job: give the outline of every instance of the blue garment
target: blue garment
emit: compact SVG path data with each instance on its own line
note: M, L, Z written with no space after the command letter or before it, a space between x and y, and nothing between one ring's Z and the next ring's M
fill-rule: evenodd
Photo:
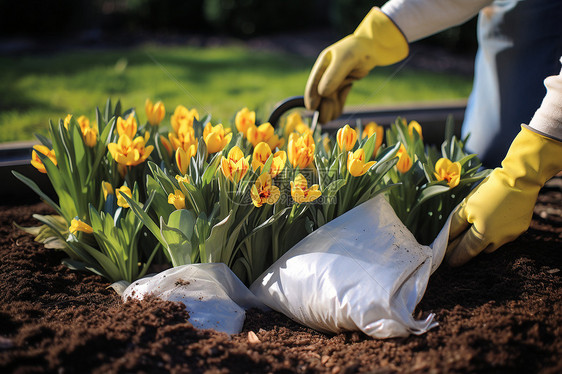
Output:
M479 47L476 57L473 90L469 98L462 130L463 137L470 133L467 148L470 152L477 153L486 168L499 166L515 136L519 133L521 123L528 124L546 93L543 81L547 76L559 74L559 58L562 54L562 0L501 0L494 3L480 12L478 22L478 35Z

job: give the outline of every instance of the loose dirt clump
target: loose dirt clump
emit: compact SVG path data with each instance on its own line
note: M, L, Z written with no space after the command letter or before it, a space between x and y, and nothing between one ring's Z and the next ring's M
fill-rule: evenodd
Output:
M243 333L232 336L212 331L194 329L182 304L151 298L123 303L103 278L92 274L72 271L61 265L64 254L34 242L32 237L13 226L13 221L26 227L38 224L30 215L52 213L45 204L0 208L0 368L0 372L114 373L121 372L149 372L153 373L200 372L350 373L357 372L531 372L562 373L562 190L557 183L541 192L530 229L516 241L505 246L493 254L480 256L463 267L452 269L444 265L432 276L426 294L415 312L418 318L434 312L439 325L424 335L398 339L375 340L356 332L328 335L306 328L275 312L248 311Z

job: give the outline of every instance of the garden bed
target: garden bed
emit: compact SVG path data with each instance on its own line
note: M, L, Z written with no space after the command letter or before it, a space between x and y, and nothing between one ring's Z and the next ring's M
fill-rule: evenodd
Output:
M95 275L71 271L59 264L65 253L47 249L13 226L13 222L26 226L36 225L32 213L46 214L52 211L44 204L0 208L0 361L0 372L110 373L115 372L367 372L465 372L470 371L558 373L562 370L562 180L559 176L541 192L530 229L518 239L490 255L480 256L462 268L452 269L444 265L431 278L426 294L416 311L418 318L433 311L440 325L423 335L400 339L374 340L360 333L323 334L299 325L276 312L249 311L243 333L231 337L217 332L194 330L187 320L188 314L179 303L151 299L123 304L105 279Z

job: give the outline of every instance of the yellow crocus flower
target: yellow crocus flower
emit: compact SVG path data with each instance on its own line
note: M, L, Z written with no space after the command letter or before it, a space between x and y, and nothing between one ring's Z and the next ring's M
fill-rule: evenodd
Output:
M191 146L187 151L182 148L178 148L176 151L175 158L176 164L180 173L185 175L187 172L190 163L191 157L195 156L196 152L196 150L195 146Z
M345 127L339 129L336 137L337 143L341 151L347 152L353 149L357 140L357 134L356 130L352 128L348 125L343 126Z
M383 141L384 134L384 130L383 126L379 126L376 122L371 122L367 124L363 130L362 134L362 138L369 137L370 137L374 134L376 134L375 145L375 149L373 155L377 155L376 154L381 146Z
M195 135L194 128L184 124L185 125L181 125L178 132L169 132L168 137L173 149L175 150L179 148L182 148L187 151L193 144L197 149L198 141Z
M86 116L82 115L77 119L77 121L78 123L82 132L83 134L85 130L85 129L90 128L90 121Z
M172 205L177 209L183 209L186 207L185 200L185 196L180 190L174 189L174 193L170 193L168 196L168 203Z
M260 142L254 149L252 160L252 167L254 171L256 171L264 166L266 162L272 154L270 146L264 142ZM287 158L286 151L277 151L273 156L271 167L269 171L273 179L280 174L284 168Z
M83 232L89 234L93 233L93 229L91 226L77 218L73 218L75 219L72 219L71 224L69 228L69 232L75 235L79 232Z
M170 158L172 155L174 150L172 145L171 143L165 136L161 135L160 134L159 139L160 141L167 153Z
M254 111L250 111L246 107L237 112L235 119L235 125L238 131L245 137L247 136L247 132L249 128L255 126L256 113Z
M47 156L53 163L56 167L57 163L54 149L53 151L47 147L43 145L35 145L33 147L31 163L36 169L42 173L47 173L46 169L43 163L39 157L37 153L38 151L42 154Z
M128 187L124 185L123 186L117 189L116 192L117 202L118 206L120 206L124 208L130 208L130 207L126 200L122 197L123 194L127 196L132 199L132 193L129 187Z
M399 159L396 165L397 168L399 172L403 174L404 173L408 172L411 168L413 164L412 158L408 155L408 153L406 149L402 144L397 152L397 156Z
M72 119L72 114L67 114L64 120L64 126L68 131L68 127L70 123L71 117Z
M95 127L84 127L86 128L82 129L82 134L84 142L87 146L92 148L93 147L97 144L98 132L97 128Z
M413 131L415 130L419 135L421 139L423 139L422 132L422 128L420 124L416 121L411 121L408 126L408 131L410 136L413 137Z
M300 134L304 134L305 132L310 131L310 129L307 124L305 124L299 112L294 112L288 115L284 127L284 134L287 138L292 132L296 132Z
M112 143L108 144L108 150L115 161L119 164L125 166L135 166L145 161L150 155L154 147L150 145L145 147L145 140L142 136L137 137L132 141L127 135L123 135L118 138L118 143Z
M176 175L175 178L180 184L183 183L189 184L189 180L187 176Z
M233 182L239 182L244 176L247 172L249 168L249 160L250 156L244 157L244 153L242 151L239 147L235 146L229 152L227 158L223 156L221 160L221 169L224 176Z
M349 172L352 176L357 177L365 174L376 161L365 162L365 154L364 149L360 148L354 152L349 151L348 155L347 166Z
M315 145L314 140L311 133L307 132L307 133L300 135L296 133L292 133L289 137L288 148L288 157L289 161L295 169L297 167L303 169L309 166L313 162L314 158Z
M319 189L319 185L315 184L308 188L308 184L306 179L303 175L299 173L295 178L295 180L290 182L291 188L291 195L294 201L298 203L304 203L311 202L315 200L321 196L321 192Z
M196 109L189 110L182 105L178 105L175 110L173 115L171 117L171 121L172 127L175 133L178 133L180 128L182 125L193 128L194 119L199 120L199 115Z
M145 102L145 110L149 124L153 126L158 126L163 119L165 115L165 107L161 100L153 104L151 100L147 98Z
M461 173L462 167L459 162L452 162L446 158L441 158L436 162L435 169L435 176L438 181L446 180L450 188L454 188L459 184L460 180Z
M116 125L118 134L121 138L124 135L128 135L129 139L133 139L136 135L138 126L137 127L137 122L134 115L130 114L126 119L121 118L123 117L118 117Z
M261 207L263 204L267 204L271 205L275 204L278 200L280 196L280 191L278 187L273 185L271 174L265 173L258 177L255 183L252 187L250 193L253 204L257 207Z
M112 185L108 182L104 181L102 181L102 189L104 196L104 200L107 200L107 196L111 194L111 195L115 193L114 192Z
M203 132L203 138L207 146L207 150L209 154L215 153L220 151L225 148L232 138L232 134L229 129L227 130L224 129L222 124L218 124L215 126L213 126L208 122Z
M283 146L284 140L274 133L274 128L269 122L265 122L259 126L250 126L247 130L247 137L249 142L255 147L258 143L262 142L266 142L270 147L272 149Z

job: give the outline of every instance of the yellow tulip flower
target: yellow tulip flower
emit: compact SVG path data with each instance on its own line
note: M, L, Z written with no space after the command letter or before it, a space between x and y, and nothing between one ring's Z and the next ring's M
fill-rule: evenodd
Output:
M446 158L441 158L436 162L435 169L435 176L438 181L446 180L450 188L454 188L459 184L462 167L459 162L452 162Z
M178 148L176 151L175 156L176 164L181 174L186 174L189 166L191 158L196 155L196 150L195 146L191 146L187 151L182 148Z
M203 138L207 146L207 150L209 154L215 153L223 150L230 141L232 137L232 132L231 134L230 129L226 130L223 127L221 123L213 127L210 123L207 123L203 134Z
M354 152L349 151L348 155L347 166L349 172L352 176L357 177L365 174L376 161L372 161L365 163L365 154L364 149L360 148Z
M102 181L102 189L104 196L104 200L107 200L107 196L111 194L111 195L115 193L114 192L112 185L108 182L104 181Z
M127 202L122 195L124 194L130 198L132 198L132 193L129 187L128 187L124 185L116 190L117 204L122 207L125 208L130 208L129 204Z
M315 200L321 196L321 192L319 189L319 185L315 184L308 188L308 184L306 179L303 175L299 173L295 178L295 180L290 182L291 188L291 195L294 201L298 203L302 203L311 202Z
M43 163L39 157L37 153L38 151L42 154L47 156L54 164L56 167L57 162L54 150L50 150L50 149L43 145L35 145L33 147L31 163L36 169L42 173L47 173L46 169Z
M112 143L108 144L108 149L114 160L119 164L125 166L135 166L145 161L150 155L154 147L150 145L145 147L145 140L142 136L137 137L132 141L127 135L123 135L118 138L118 143Z
M174 189L174 193L170 193L168 196L168 203L172 205L177 209L183 209L186 207L185 200L185 196L180 190Z
M404 173L408 172L411 168L413 164L413 162L411 158L408 154L406 149L402 144L397 152L397 156L399 159L396 165L397 168L400 173Z
M223 156L221 160L221 169L224 176L233 182L237 183L242 179L247 172L249 168L249 160L250 156L244 157L244 153L242 151L239 147L235 146L229 151L227 159Z
M349 125L345 125L344 127L339 129L336 137L337 143L341 151L347 152L353 149L357 140L357 134L356 130L350 127Z
M381 146L383 141L384 135L384 130L383 126L379 126L378 124L374 122L369 122L364 128L362 134L362 138L370 137L374 134L376 134L375 145L375 149L373 155L377 155L376 154Z
M422 128L420 124L416 121L411 121L408 126L408 131L410 136L413 137L413 131L415 130L419 135L421 139L423 139L422 132Z
M134 115L130 114L126 120L118 116L116 125L119 136L128 135L129 139L133 139L136 135L138 126L137 127L137 122Z
M252 187L250 192L252 201L256 207L260 207L266 203L272 205L276 203L280 196L280 191L278 187L272 184L272 178L270 174L264 173L258 177L255 183Z
M250 111L246 107L237 112L235 119L235 125L238 131L245 137L247 136L247 132L249 128L255 126L256 115L254 111Z
M159 125L163 119L165 115L165 107L161 100L153 104L151 100L147 98L145 102L145 110L149 124L153 126Z
M315 145L314 140L311 133L308 132L302 135L298 135L297 133L292 133L289 138L288 149L288 157L289 161L295 169L297 167L303 169L309 166L313 162L314 158Z
M199 115L196 109L189 110L185 107L181 105L178 105L175 110L173 115L171 117L171 121L172 127L175 133L178 133L180 128L182 125L193 128L194 119L199 120Z
M77 218L73 218L71 222L71 226L69 228L69 232L75 235L79 232L83 232L89 234L93 233L93 229L91 226Z

